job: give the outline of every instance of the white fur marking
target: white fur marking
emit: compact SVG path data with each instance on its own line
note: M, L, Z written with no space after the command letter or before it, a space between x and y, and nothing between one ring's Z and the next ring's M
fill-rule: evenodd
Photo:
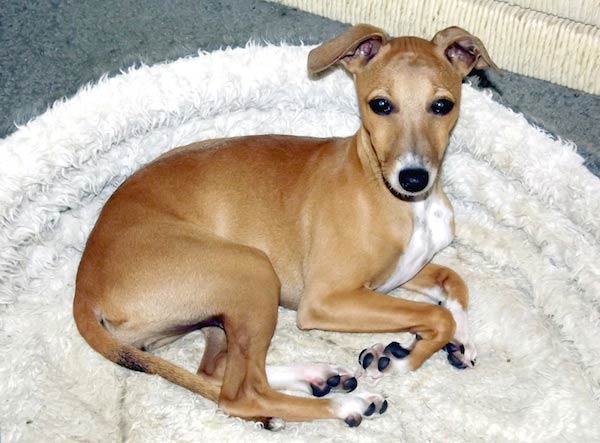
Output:
M445 302L447 299L447 295L445 291L444 291L442 287L436 285L430 288L426 288L422 290L422 293L426 295L436 302L437 303L441 302Z
M276 389L283 389L302 392L311 393L311 389L309 383L306 381L307 377L307 368L303 366L272 366L270 365L266 367L267 377L270 386Z
M425 200L412 203L414 215L414 223L413 232L409 243L404 253L399 259L395 269L391 275L377 290L381 292L389 292L414 277L431 259L437 252L448 245L452 240L451 222L453 215L452 211L437 194L432 194Z
M451 299L447 299L445 306L452 314L456 324L456 330L454 335L454 339L458 342L466 345L470 341L468 324L467 315L462 306L455 300Z
M457 301L449 298L446 302L445 306L452 314L456 324L456 328L453 341L463 344L465 351L463 357L460 359L468 366L472 366L477 357L477 351L475 346L470 337L467 313L466 313L461 304Z
M317 384L321 381L324 382L330 377L334 375L347 376L355 376L351 372L339 366L323 363L302 363L300 364L281 366L276 366L270 365L266 367L267 377L270 386L275 389L279 389L297 391L301 392L312 393L311 383Z
M454 319L456 326L455 335L454 333L453 341L464 345L465 349L464 357L463 361L470 366L472 361L476 359L477 353L475 346L472 342L470 337L468 319L467 313L462 306L457 300L448 298L447 294L441 287L436 285L430 288L426 288L422 292L428 296L436 302L442 302L444 307L446 307L451 313Z

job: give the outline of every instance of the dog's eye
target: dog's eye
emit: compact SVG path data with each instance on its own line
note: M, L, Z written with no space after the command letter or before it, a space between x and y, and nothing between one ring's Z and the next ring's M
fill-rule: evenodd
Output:
M441 115L445 115L449 113L453 109L454 105L455 104L451 101L447 99L442 99L435 101L431 106L431 111L435 114Z
M394 108L390 101L386 99L382 98L375 98L368 103L372 111L379 115L390 115Z

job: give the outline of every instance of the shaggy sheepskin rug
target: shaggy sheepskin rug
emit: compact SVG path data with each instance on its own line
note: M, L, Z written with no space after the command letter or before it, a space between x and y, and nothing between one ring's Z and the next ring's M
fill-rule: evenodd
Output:
M470 324L479 355L476 369L460 371L449 365L444 352L435 354L423 368L406 375L390 375L378 381L359 379L359 390L384 393L390 405L388 412L353 429L337 420L287 424L280 432L269 432L252 423L227 416L212 403L158 377L123 369L95 353L78 334L71 312L77 266L88 235L104 202L120 183L135 170L168 149L201 139L248 134L279 133L327 137L352 135L360 122L351 78L339 68L318 80L307 77L305 67L308 47L252 47L224 50L150 67L140 67L82 89L75 97L59 103L0 143L0 441L124 441L131 442L292 441L367 442L398 441L590 441L600 439L600 216L600 181L585 169L573 145L553 138L469 85L465 85L461 114L446 156L443 180L456 212L456 240L433 260L453 268L467 280L471 293ZM377 342L410 341L408 334L349 334L296 330L295 313L280 308L279 324L268 356L269 363L330 362L356 369L358 351ZM201 333L194 333L156 352L195 372L204 346ZM397 296L412 296L397 289Z

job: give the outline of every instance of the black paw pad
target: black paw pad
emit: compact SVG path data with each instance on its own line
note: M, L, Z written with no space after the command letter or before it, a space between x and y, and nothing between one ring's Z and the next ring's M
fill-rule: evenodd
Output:
M315 397L322 397L326 395L330 392L331 387L327 385L323 388L321 388L311 383L311 387L312 393Z
M391 361L388 357L381 357L378 361L378 370L381 372L387 368Z
M327 385L331 387L335 387L338 386L341 380L341 377L338 375L334 375L327 380Z
M351 392L356 389L357 385L357 378L356 380L355 376L344 381L342 385L343 385L343 387L347 392Z
M384 353L390 355L390 354L394 356L395 358L400 359L404 358L409 355L410 351L407 349L401 346L399 343L395 342L390 342L392 343L388 344L384 350Z
M348 425L350 427L355 427L359 426L362 420L362 417L357 415L353 415L346 418L345 421Z
M362 366L362 358L366 351L367 351L366 347L365 349L363 349L360 353L358 357L358 361Z
M456 357L454 353L449 353L448 356L448 360L452 366L453 366L459 369L465 369L467 366L457 357Z
M365 416L371 416L375 411L376 407L374 403L371 403L367 409L364 413Z
M362 367L365 369L372 363L374 359L374 355L370 353L366 353L363 358L362 361Z
M445 345L443 349L447 352L449 353L453 353L458 351L458 347L454 344L453 343L449 343Z
M384 400L382 404L380 409L379 414L384 414L388 407L388 403L387 400Z

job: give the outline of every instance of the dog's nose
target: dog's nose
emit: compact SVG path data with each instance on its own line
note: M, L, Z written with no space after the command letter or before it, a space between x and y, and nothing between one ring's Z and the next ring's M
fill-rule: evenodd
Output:
M402 188L407 191L412 193L419 192L426 188L428 184L429 176L427 170L420 168L408 168L400 171L399 176L399 182Z

